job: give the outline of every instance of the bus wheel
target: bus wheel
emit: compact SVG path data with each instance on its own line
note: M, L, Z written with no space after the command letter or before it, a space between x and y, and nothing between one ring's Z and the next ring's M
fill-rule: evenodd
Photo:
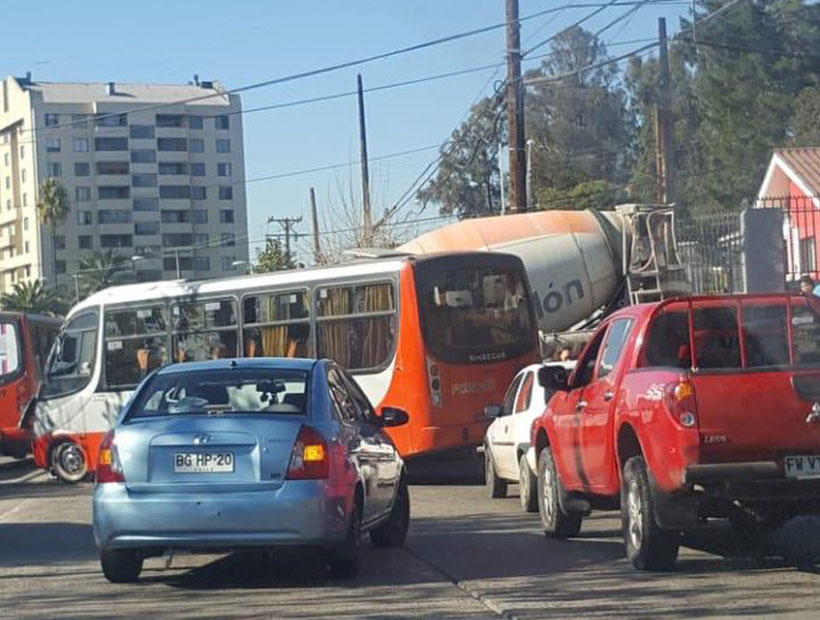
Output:
M84 479L88 472L88 464L84 453L78 444L71 440L67 440L59 443L52 448L51 455L51 467L57 478L66 483L76 483Z

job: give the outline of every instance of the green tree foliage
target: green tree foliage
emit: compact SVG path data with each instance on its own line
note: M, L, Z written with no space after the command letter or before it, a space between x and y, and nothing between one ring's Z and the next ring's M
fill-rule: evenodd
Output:
M469 117L452 135L448 143L443 146L440 153L441 160L437 175L418 191L417 198L423 203L438 203L442 214L467 217L500 213L500 177L498 171L498 159L499 145L504 138L504 108L498 105L496 98L485 98L473 107Z
M14 284L11 293L6 293L0 296L0 308L9 311L29 312L56 316L64 314L66 310L66 304L50 289L45 288L42 281L37 280L29 282L19 282Z
M70 206L67 192L59 180L55 178L48 178L41 185L38 193L37 210L40 223L50 228L52 238L51 242L52 248L52 272L56 280L56 246L54 239L56 232L56 226L64 221L69 214Z
M631 122L626 104L626 94L620 83L617 64L600 64L610 57L603 43L592 34L578 26L560 33L551 44L551 54L538 69L529 73L527 77L533 79L546 78L529 86L526 95L527 108L526 125L528 138L533 139L535 147L532 152L533 192L539 197L567 195L568 200L582 196L600 194L602 188L611 189L626 182L631 165ZM559 201L543 202L539 199L539 208L567 208ZM595 65L594 69L580 70Z
M793 146L820 146L820 87L809 87L802 90L795 103L795 111L790 124L791 142Z
M259 273L264 273L290 269L294 269L296 266L294 261L288 257L279 239L273 238L267 238L265 249L261 250L257 249L256 260L256 264L254 268L254 272Z
M124 283L130 279L129 261L126 257L111 250L95 251L82 257L80 261L79 279L82 296L86 296L103 289Z

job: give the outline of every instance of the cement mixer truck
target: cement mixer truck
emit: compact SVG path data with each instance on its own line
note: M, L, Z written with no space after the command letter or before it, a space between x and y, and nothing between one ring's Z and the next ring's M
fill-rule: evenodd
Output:
M630 204L616 207L614 211L566 211L558 210L465 220L422 235L398 248L399 252L422 254L459 250L471 250L505 252L519 256L524 263L533 293L533 302L544 344L548 347L555 333L564 333L563 338L573 338L565 332L582 330L593 325L596 319L625 304L660 300L670 296L689 292L684 269L678 257L674 229L674 210L664 206Z

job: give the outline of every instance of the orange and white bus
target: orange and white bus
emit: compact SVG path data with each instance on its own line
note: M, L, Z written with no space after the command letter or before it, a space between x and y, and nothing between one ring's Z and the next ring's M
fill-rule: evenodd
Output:
M35 410L35 461L68 482L78 480L95 467L98 444L139 382L154 369L168 363L241 356L320 357L333 359L351 371L378 411L383 407L398 407L410 412L410 424L389 430L403 456L410 456L480 445L487 425L482 410L488 402L500 402L505 388L519 369L539 358L536 325L523 263L513 255L471 251L418 257L399 256L326 267L206 281L165 281L113 287L96 293L75 306L68 315L47 363L45 382Z

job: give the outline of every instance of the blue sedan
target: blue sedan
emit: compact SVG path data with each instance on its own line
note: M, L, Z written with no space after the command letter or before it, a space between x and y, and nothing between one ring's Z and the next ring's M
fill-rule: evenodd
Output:
M342 577L353 576L357 569L361 534L368 531L375 546L402 546L409 526L410 505L404 463L383 428L407 423L407 412L385 407L378 416L364 394L347 372L328 360L258 358L169 365L146 377L102 443L93 497L93 526L104 575L111 582L131 582L139 578L144 558L176 551L228 551L251 547L309 546L320 549L332 574Z

